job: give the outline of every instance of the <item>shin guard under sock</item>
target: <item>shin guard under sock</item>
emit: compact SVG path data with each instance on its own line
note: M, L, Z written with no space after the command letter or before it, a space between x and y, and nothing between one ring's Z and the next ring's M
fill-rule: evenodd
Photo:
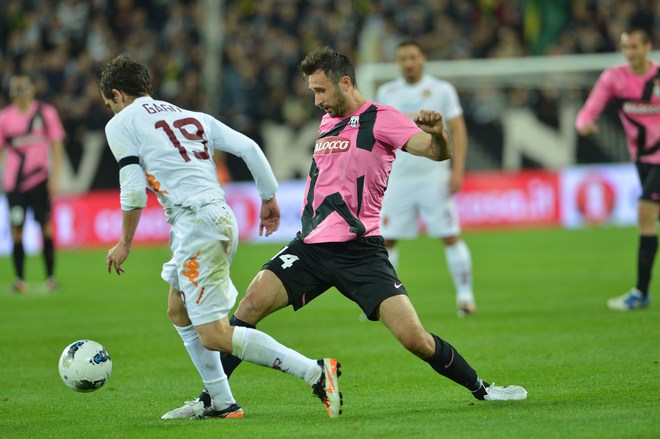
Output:
M25 280L24 273L24 264L25 256L24 247L22 242L18 243L14 243L13 248L12 256L16 275L18 279Z
M43 254L45 265L47 278L52 278L54 271L54 246L52 238L44 238L43 245Z
M435 341L435 353L430 359L426 360L435 371L470 390L477 399L482 399L485 394L485 388L489 385L481 381L476 372L458 352L451 345L434 334L431 334ZM484 395L479 394L483 391Z
M651 277L654 261L658 246L658 240L657 236L640 236L638 253L637 272L637 283L636 288L642 293L645 298L648 294L648 289Z

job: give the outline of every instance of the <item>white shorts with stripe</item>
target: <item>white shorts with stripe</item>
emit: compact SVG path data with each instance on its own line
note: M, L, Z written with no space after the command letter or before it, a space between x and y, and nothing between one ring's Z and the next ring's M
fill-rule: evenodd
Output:
M225 203L215 203L196 208L183 208L175 214L170 235L170 247L174 256L163 266L161 277L174 288L181 292L191 322L196 326L222 319L228 315L235 303L238 293L230 278L230 265L238 244L238 229L235 217L230 207Z
M382 236L386 239L398 240L415 238L419 232L419 217L421 216L428 236L441 238L443 237L460 236L461 230L456 204L448 189L450 173L437 168L433 174L420 175L396 173L392 172L382 205L380 227Z

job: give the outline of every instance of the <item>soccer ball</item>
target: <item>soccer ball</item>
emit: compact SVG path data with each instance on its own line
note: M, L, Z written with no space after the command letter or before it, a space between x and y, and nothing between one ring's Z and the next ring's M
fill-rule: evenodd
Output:
M103 386L109 378L112 371L112 361L108 353L102 345L92 340L78 340L67 346L62 353L59 362L59 372L62 379L66 386L75 391L82 392L91 392L96 390Z

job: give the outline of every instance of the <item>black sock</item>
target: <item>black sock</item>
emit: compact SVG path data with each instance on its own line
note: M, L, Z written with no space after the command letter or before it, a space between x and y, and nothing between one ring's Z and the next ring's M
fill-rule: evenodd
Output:
M24 262L25 256L24 247L22 242L18 243L15 242L13 248L13 252L12 254L15 271L17 278L24 280Z
M654 260L658 246L658 240L657 236L640 236L639 243L637 267L637 283L636 288L642 293L645 298L648 294L648 289L650 282Z
M485 393L485 387L488 387L488 383L482 382L479 378L476 372L458 352L449 344L434 334L431 334L435 341L435 354L427 361L435 371L470 390L477 399L484 399Z
M205 387L199 396L199 399L204 403L204 407L210 407L211 405L211 397L206 388Z
M240 364L242 360L232 355L227 353L221 352L220 354L223 367L224 371L228 378L230 377L233 372ZM232 316L228 322L233 326L240 326L254 329L255 326L243 321L239 319L234 316ZM204 402L205 407L211 405L211 398L209 394L205 388L199 396L199 399Z
M52 238L44 238L43 245L43 255L45 263L46 274L48 278L52 277L54 272L54 246Z

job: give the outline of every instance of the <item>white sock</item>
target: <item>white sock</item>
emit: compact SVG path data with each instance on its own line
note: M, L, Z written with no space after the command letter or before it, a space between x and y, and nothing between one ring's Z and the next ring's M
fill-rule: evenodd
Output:
M199 373L212 399L213 407L217 410L222 410L235 403L236 403L229 386L228 380L221 363L219 353L204 348L195 329L192 325L185 327L174 326L183 341L183 343Z
M315 384L321 376L322 369L315 360L310 359L291 349L281 344L267 334L255 329L236 326L234 330L232 341L233 348L232 355L249 362L263 366L281 370L302 379L311 385Z
M396 271L398 269L399 257L399 251L397 247L392 247L390 248L386 248L388 252L388 258L390 262Z
M467 301L474 302L472 279L472 264L470 252L465 242L461 240L453 245L445 245L445 252L447 265L455 286L456 291L457 301Z

